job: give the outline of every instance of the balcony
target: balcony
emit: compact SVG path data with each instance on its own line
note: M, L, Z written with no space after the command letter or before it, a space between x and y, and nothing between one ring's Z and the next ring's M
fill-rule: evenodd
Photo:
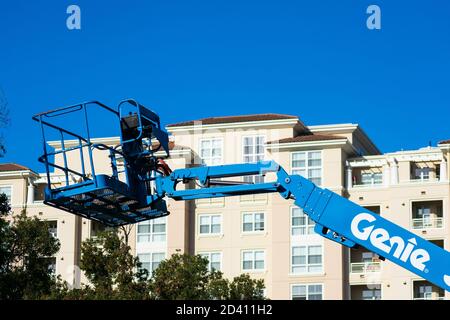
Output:
M426 229L443 228L443 203L442 199L437 201L417 201L412 203L412 214L411 225L412 229Z
M350 273L356 274L360 274L376 272L380 272L381 270L381 263L379 262L360 262L358 263L351 263L350 266Z
M443 218L439 217L435 218L420 218L412 219L412 228L415 229L421 229L438 228L442 228L443 226Z
M382 295L381 288L381 284L377 283L379 284L365 285L351 285L350 288L350 294L351 300L380 300Z
M357 249L350 249L349 279L351 284L371 284L380 282L381 270L381 262L378 255L361 247Z
M441 288L438 287L427 281L419 280L421 281L414 281L413 284L414 293L413 300L445 300L445 291Z

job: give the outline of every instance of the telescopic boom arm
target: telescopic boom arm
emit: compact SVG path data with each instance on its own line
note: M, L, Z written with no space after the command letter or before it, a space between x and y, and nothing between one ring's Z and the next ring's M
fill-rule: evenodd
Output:
M285 170L272 161L248 164L214 166L175 170L169 176L156 178L156 190L155 199L166 196L176 200L185 200L231 196L248 194L278 192L283 198L295 200L295 204L316 223L315 232L326 238L351 248L361 246L389 260L450 292L450 256L449 252L370 211L344 198L329 190L320 188L300 175L288 175ZM277 180L271 183L249 184L241 184L226 186L212 187L209 182L212 179L243 176L247 175L264 174L271 171L276 173ZM192 180L197 180L202 187L198 189L175 190L178 183L185 183Z

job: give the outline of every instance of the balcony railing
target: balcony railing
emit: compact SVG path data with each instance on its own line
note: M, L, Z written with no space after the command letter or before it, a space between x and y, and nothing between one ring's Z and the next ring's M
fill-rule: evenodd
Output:
M435 183L440 181L440 179L438 178L419 178L411 177L409 181L406 182L413 183Z
M350 267L350 272L352 273L356 273L360 274L361 273L365 273L380 272L381 270L381 263L379 262L362 262L360 263L351 263Z
M381 183L357 183L353 185L353 188L373 188L382 187L386 186L384 184L380 182Z
M413 300L445 300L445 297L443 296L440 296L436 297L425 297L417 298L413 298Z
M419 229L438 228L442 228L443 226L443 218L441 217L431 217L429 218L420 218L412 219L412 228L415 229Z

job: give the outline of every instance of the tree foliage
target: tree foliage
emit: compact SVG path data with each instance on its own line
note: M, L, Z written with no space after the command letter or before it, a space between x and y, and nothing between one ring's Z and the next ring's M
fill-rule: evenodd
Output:
M58 251L60 246L59 241L50 235L47 223L38 219L37 217L27 217L25 210L9 221L6 219L10 211L8 200L4 194L0 194L0 201L0 292L0 299L36 299L50 292L55 280L49 271L49 258L55 255Z
M99 299L103 300L114 299L149 299L150 295L148 279L148 272L142 268L138 258L133 256L129 247L120 235L118 230L110 229L99 233L96 237L85 240L82 244L81 251L82 253L80 267L89 281L89 284L85 285L78 289L70 289L67 284L60 282L56 283L52 295L48 298L65 299Z
M0 194L0 299L66 299L73 300L162 299L178 300L233 299L263 299L264 281L252 279L246 274L235 277L232 281L223 278L221 271L208 271L208 260L202 256L176 253L168 259L162 261L150 277L147 270L142 268L138 258L132 255L125 238L118 229L109 229L99 233L97 237L88 239L82 242L80 267L89 282L78 288L72 288L65 282L49 273L47 257L52 257L59 251L60 243L48 231L48 224L35 217L28 217L25 211L11 219L8 199L4 194Z
M158 299L181 300L195 300L218 299L222 300L231 299L238 300L247 299L263 299L264 281L260 280L251 279L247 273L234 278L232 281L223 278L223 274L218 271L208 271L208 260L200 255L177 254L171 255L171 258L161 262L157 269L155 270L151 279L151 287L154 298Z

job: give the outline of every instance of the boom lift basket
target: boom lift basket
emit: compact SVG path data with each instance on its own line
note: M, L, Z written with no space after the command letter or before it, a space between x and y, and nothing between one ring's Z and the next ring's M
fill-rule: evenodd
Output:
M45 166L47 181L44 203L86 218L99 221L109 226L117 226L133 223L163 216L168 214L165 201L147 202L152 193L151 186L152 167L147 163L154 158L153 153L162 148L169 156L168 137L166 132L161 129L159 118L156 114L132 99L121 101L117 111L97 101L86 102L45 112L33 116L33 120L40 122L43 142L43 154L39 159ZM121 136L119 145L113 146L97 142L90 135L88 112L92 108L101 108L112 114L120 123ZM71 132L52 121L74 113L80 116L80 122L85 128L85 135ZM107 174L96 172L94 156L106 152L110 163L111 173ZM49 129L54 130L59 134L58 148L53 151L49 151L46 134ZM73 153L78 153L76 169L72 164L73 160ZM152 142L155 138L159 143L157 150L152 148ZM54 175L53 169L62 173L59 178ZM63 161L56 162L57 157ZM72 158L67 157L70 151ZM124 169L119 171L120 165Z

